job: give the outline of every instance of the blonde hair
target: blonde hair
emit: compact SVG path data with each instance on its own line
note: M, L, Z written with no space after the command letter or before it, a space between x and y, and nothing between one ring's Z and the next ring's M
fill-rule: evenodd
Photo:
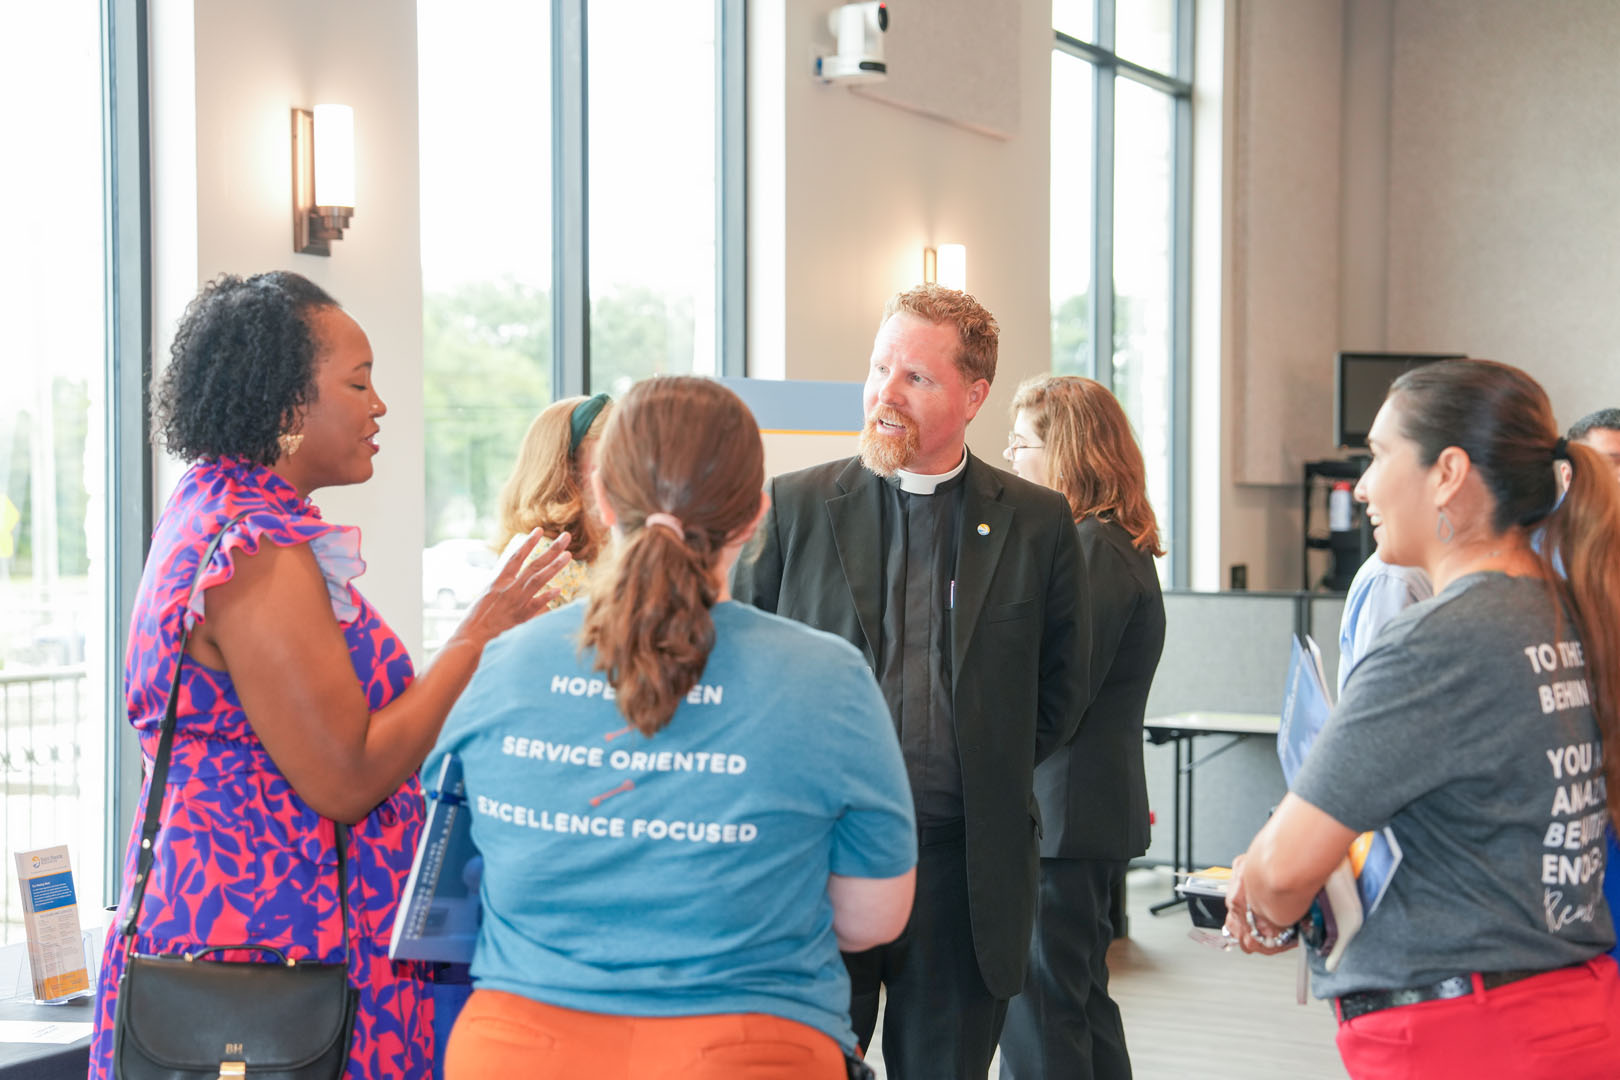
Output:
M587 563L594 559L601 542L601 530L592 509L579 463L588 448L593 447L605 429L613 404L605 404L576 449L570 453L571 421L574 410L589 398L572 396L552 403L535 418L524 437L513 471L501 490L498 502L500 533L496 549L504 549L512 537L538 528L549 538L567 530L572 538L570 548L576 560Z
M993 384L997 365L999 327L993 316L972 296L964 292L935 284L924 284L896 294L884 305L883 322L896 313L905 312L934 324L949 324L956 328L962 348L956 359L958 369L967 383L981 379Z
M581 647L595 649L594 669L606 673L621 713L646 736L662 729L701 675L716 638L711 611L719 596L715 572L722 551L754 520L759 511L764 480L763 445L753 416L734 393L710 379L692 376L662 376L637 382L620 401L599 449L597 476L620 536L611 559L595 576L580 638ZM664 515L659 524L647 524L651 515Z
M1130 536L1135 549L1156 556L1163 556L1156 519L1147 495L1144 460L1124 412L1114 395L1098 381L1078 376L1042 375L1025 380L1015 392L1010 411L1015 420L1019 411L1028 411L1044 447L1049 484L1067 498L1075 522L1093 516L1118 523Z

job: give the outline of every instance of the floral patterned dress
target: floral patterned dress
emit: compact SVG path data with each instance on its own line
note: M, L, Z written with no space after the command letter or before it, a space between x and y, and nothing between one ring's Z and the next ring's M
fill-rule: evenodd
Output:
M179 687L177 725L154 860L134 943L139 952L166 953L206 944L256 943L281 947L291 957L343 960L333 824L313 811L292 788L253 732L228 674L186 658ZM357 529L326 524L312 504L270 470L235 458L196 463L181 479L158 524L137 597L126 663L126 701L150 771L184 626L204 619L207 589L230 579L237 553L255 554L264 542L285 546L308 543L319 565L370 709L380 710L408 686L414 671L403 644L349 582L364 570ZM349 978L360 994L347 1074L352 1080L428 1076L434 1059L433 1006L422 965L392 963L385 954L395 913L425 816L420 786L414 776L349 832ZM92 1080L111 1080L116 992L127 954L122 929L148 791L143 791L126 860L119 913L103 953L89 1075ZM187 593L203 550L224 522L245 509L249 514L230 528L188 602Z

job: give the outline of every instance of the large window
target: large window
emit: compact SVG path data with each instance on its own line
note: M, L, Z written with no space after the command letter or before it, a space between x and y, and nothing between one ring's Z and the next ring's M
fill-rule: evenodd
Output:
M481 591L495 567L494 555L477 541L490 539L495 499L528 424L552 398L551 14L546 4L523 0L419 0L418 12L426 530L424 563L425 639L431 651L455 625L461 608Z
M425 646L431 652L492 572L498 494L533 416L557 396L625 389L634 379L667 372L742 373L741 100L742 0L418 0L426 463Z
M121 237L134 236L136 293L143 264L141 196L118 200L109 163L122 154L128 177L139 176L139 108L115 117L107 101L138 102L137 86L113 87L115 53L127 59L139 48L132 26L139 5L111 0L104 9L94 3L11 5L0 18L6 40L31 42L0 66L0 97L29 105L13 111L13 144L30 147L26 164L0 171L0 202L13 209L8 257L0 266L0 318L5 393L0 394L0 832L6 849L0 899L0 943L22 938L14 853L61 844L69 846L84 926L99 926L107 876L111 739L122 695L114 640L122 642L131 580L113 556L112 533L134 534L134 560L140 561L141 511L126 522L110 520L130 478L138 485L146 458L139 443L121 464L130 420L139 428L139 390L130 409L120 388L141 385L140 347L129 358L135 370L127 382L109 358L119 354L119 322L112 299L121 274L117 256ZM134 225L118 217L129 205L137 208ZM115 25L129 40L114 40Z
M590 338L590 388L618 394L636 379L661 372L715 374L717 313L715 275L718 228L716 218L716 23L713 0L594 0L589 4L588 131Z
M1051 294L1053 371L1093 376L1115 391L1131 420L1146 459L1148 487L1170 555L1160 572L1179 585L1187 581L1186 431L1190 129L1191 0L1056 0L1053 10L1055 45L1052 61Z

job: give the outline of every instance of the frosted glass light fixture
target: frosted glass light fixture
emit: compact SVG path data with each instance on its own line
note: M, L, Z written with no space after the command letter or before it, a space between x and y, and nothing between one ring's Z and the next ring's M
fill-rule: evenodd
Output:
M965 245L954 243L938 245L938 270L939 284L952 289L966 290L966 258Z
M355 211L354 125L353 110L347 105L321 104L312 110L292 109L294 252L316 255L330 255L330 242L341 238Z
M934 284L965 291L966 285L966 260L965 245L953 243L924 248L923 279L925 283Z

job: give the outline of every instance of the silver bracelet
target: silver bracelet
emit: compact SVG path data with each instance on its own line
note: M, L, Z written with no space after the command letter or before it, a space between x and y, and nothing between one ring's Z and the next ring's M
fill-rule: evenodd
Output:
M1296 932L1295 927L1289 926L1282 929L1274 936L1267 936L1261 932L1256 922L1252 908L1245 908L1245 914L1248 928L1257 941L1269 948L1276 948L1286 945L1292 941Z

